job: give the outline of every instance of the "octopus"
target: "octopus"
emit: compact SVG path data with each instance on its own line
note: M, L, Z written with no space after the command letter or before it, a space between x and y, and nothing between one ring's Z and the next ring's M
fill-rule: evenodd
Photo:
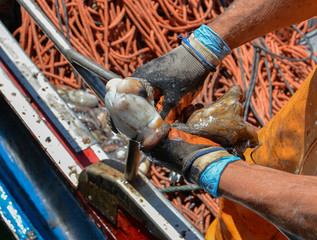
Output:
M105 97L105 105L111 114L111 118L114 128L129 138L140 143L141 148L143 152L148 152L162 140L167 135L170 130L170 125L162 119L160 115L156 110L154 106L154 96L152 89L145 80L128 77L124 79L111 79L106 86L107 93Z
M110 127L107 120L108 110L103 106L95 95L87 91L80 89L76 90L63 87L56 87L57 92L58 92L70 108L74 111L77 116L85 125L98 142L98 143L109 157L110 158L124 163L126 158L127 152L127 148L129 139L123 135L114 133ZM148 159L144 155L140 155L140 160L139 169L143 174L147 174L149 169L150 163Z
M239 85L231 87L221 98L209 105L202 108L198 107L198 109L193 112L187 120L186 124L182 123L173 123L172 127L185 132L207 138L219 144L233 154L242 158L244 151L248 148L253 148L259 145L258 135L253 127L243 119L243 103L246 98L245 93Z

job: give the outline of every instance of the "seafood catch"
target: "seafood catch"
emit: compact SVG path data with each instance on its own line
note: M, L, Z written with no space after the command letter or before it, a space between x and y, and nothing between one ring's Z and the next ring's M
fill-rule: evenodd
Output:
M108 113L106 108L100 104L98 98L93 94L86 91L80 89L74 90L63 87L57 87L56 90L67 103L70 108L74 111L79 119L84 123L91 133L96 139L104 151L110 158L118 160L124 162L126 158L127 151L128 139L124 136L120 134L114 134L110 128L107 123L106 117ZM150 163L148 159L142 154L141 155L139 161L139 170L144 174L148 173Z
M105 99L105 105L110 112L113 125L121 133L129 138L140 142L143 151L148 151L159 143L162 138L168 135L171 127L178 130L209 139L219 144L235 155L242 156L246 148L251 147L256 147L259 143L255 129L242 118L243 106L242 104L245 100L245 94L240 86L234 86L229 89L226 94L215 102L203 108L200 107L192 113L186 123L175 122L170 125L164 121L154 107L151 88L147 89L146 81L142 79L130 78L124 79L111 79L106 86L107 92Z
M112 132L110 128L107 124L106 118L107 112L106 108L100 104L98 98L93 94L86 91L80 89L76 90L69 89L64 87L57 87L56 90L67 103L70 108L74 111L79 119L84 123L91 133L96 139L105 152L110 157L124 162L126 156L128 140L127 138L121 135L117 135Z
M81 89L69 89L61 87L59 87L58 89L57 87L57 92L62 96L65 101L72 104L79 105L85 107L95 107L97 106L99 102L98 98L94 95L87 92Z
M105 97L105 105L110 112L112 121L116 129L128 137L141 143L143 151L148 151L159 142L163 137L167 135L170 129L170 125L164 121L154 107L153 94L150 87L146 85L145 81L141 79L129 78L123 79L113 79L108 82L106 86L107 93Z
M185 132L207 138L217 143L231 151L238 156L242 156L247 147L251 147L252 148L257 146L259 142L257 134L254 128L243 119L243 103L245 100L245 93L239 85L231 87L222 97L215 102L205 107L193 112L185 124L181 123L173 123L172 127Z

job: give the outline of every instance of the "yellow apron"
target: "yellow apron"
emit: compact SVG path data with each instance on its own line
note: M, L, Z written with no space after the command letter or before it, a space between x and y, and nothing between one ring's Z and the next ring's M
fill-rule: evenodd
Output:
M317 67L314 70L303 83L300 89L296 92L285 106L271 119L267 125L258 132L259 138L263 145L251 155L257 164L296 174L313 175L317 175ZM244 239L266 240L277 239L287 239L284 235L271 224L253 212L239 204L222 197L220 198L220 208L217 218L213 221L208 230L205 237L209 240L218 239ZM253 149L248 149L245 154L247 162L252 162L250 155Z

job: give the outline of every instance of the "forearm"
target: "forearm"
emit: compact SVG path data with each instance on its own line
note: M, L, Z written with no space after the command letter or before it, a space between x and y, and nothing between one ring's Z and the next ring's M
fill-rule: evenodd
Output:
M235 0L224 13L216 18L208 26L216 32L228 45L232 49L233 49L247 42L265 34L283 27L291 25L312 17L317 14L317 1L311 0Z
M308 239L316 239L317 235L316 223L317 221L317 177L309 176L296 175L265 167L251 164L241 161L237 161L227 165L220 178L218 192L230 199L234 200L256 212L263 217L284 231L289 232Z

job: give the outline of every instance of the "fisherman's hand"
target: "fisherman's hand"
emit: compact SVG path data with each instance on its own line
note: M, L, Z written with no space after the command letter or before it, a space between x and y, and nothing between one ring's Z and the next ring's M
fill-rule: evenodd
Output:
M161 116L165 119L171 109L176 106L184 95L193 96L193 94L198 92L199 88L203 83L210 71L215 71L215 67L220 64L221 60L226 56L231 53L230 49L222 39L208 27L203 25L195 31L188 39L184 38L181 45L164 55L147 63L136 70L131 76L146 79L156 91L159 91L159 96L164 96L162 107Z
M241 87L239 85L231 87L219 100L201 109L195 111L189 118L186 124L180 123L173 123L172 127L186 132L192 134L207 138L219 144L227 149L235 155L242 156L247 147L253 148L259 144L257 134L254 128L243 119L243 107L242 105L245 100L245 94Z
M230 89L226 95L211 106L199 110L193 113L193 119L190 118L190 122L188 126L184 128L185 131L180 130L180 125L175 124L175 128L162 120L160 116L155 110L151 97L151 93L143 83L132 78L123 79L114 79L108 82L105 100L106 107L110 111L112 120L114 126L119 132L136 141L140 142L140 148L148 157L152 162L166 167L184 176L185 178L206 188L212 188L208 184L200 179L210 179L210 171L218 172L219 177L226 164L241 159L228 153L226 146L232 144L233 147L243 142L257 144L257 134L247 129L241 130L244 122L243 118L239 118L241 122L234 117L235 114L240 117L241 107L241 103L243 96L241 88L237 87ZM215 114L218 112L226 112L225 108L232 106L232 107L223 120L229 125L228 129L223 125L220 124L221 120L221 114ZM188 129L192 128L191 123L196 123L199 129L196 133L205 137L189 133ZM207 123L204 128L203 122L210 118L218 119L213 127L211 123ZM217 135L217 127L219 127L219 132L224 132ZM213 141L213 135L217 136L215 141ZM236 130L233 126L238 123ZM216 193L209 190L212 195ZM208 175L204 174L208 169ZM197 117L202 119L196 120ZM233 122L229 121L234 118Z
M176 129L171 129L169 124L163 121L159 114L155 110L151 96L151 91L146 91L146 86L143 85L141 81L131 78L124 79L113 79L108 82L106 86L107 93L105 97L105 105L110 113L111 119L110 125L114 131L117 131L131 139L140 143L141 150L148 156L151 161L168 168L188 178L191 177L190 171L194 162L198 157L211 152L218 152L217 156L230 156L225 150L215 143L205 138L198 137ZM193 181L197 182L195 177Z
M207 191L215 196L220 196L217 192L218 184L220 176L225 166L231 162L242 159L244 150L249 147L255 147L259 143L257 134L251 125L244 121L242 116L243 112L242 104L245 99L245 95L240 86L232 86L226 93L226 94L214 103L210 105L195 111L190 117L186 124L175 123L171 124L171 130L168 135L164 138L146 154L152 161L159 165L162 165L182 175L187 179L201 186Z

